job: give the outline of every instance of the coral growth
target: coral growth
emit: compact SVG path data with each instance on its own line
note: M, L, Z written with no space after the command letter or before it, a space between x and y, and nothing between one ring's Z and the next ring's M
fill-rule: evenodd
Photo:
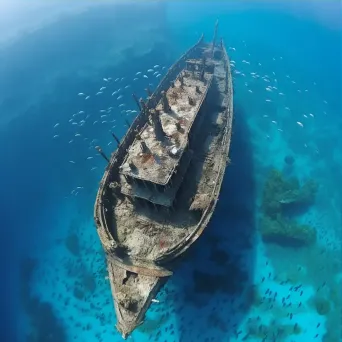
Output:
M330 311L331 307L330 302L329 300L321 296L315 296L313 299L313 303L316 310L319 315L327 315Z
M276 170L272 170L269 175L264 185L262 202L263 216L260 221L260 231L264 241L271 242L286 246L300 246L312 244L316 241L316 230L312 226L299 224L294 221L287 218L284 214L290 211L286 209L292 209L305 208L314 202L318 186L314 181L310 180L301 186L296 178L284 179L282 173Z
M271 217L275 217L282 212L282 209L288 205L292 205L296 204L301 205L309 205L314 202L316 193L318 188L317 184L311 179L302 186L301 186L296 178L285 180L281 172L272 169L264 186L263 194L262 207L265 214Z
M275 220L267 216L263 217L260 222L260 230L262 237L264 241L272 242L287 246L297 246L310 245L316 241L316 229L308 225L303 225L299 224L292 220L287 220L279 215Z

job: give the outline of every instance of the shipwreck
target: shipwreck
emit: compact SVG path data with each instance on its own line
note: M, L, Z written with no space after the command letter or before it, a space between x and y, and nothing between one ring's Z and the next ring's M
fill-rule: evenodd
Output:
M216 206L226 167L229 162L229 153L232 130L233 112L233 86L229 58L222 38L218 42L216 22L213 42L205 43L204 36L172 65L153 93L147 88L147 100L139 99L133 95L139 109L139 113L121 141L113 134L118 146L109 159L98 146L98 150L108 163L99 187L94 208L94 217L98 234L105 252L109 279L117 317L117 329L125 339L143 321L145 314L160 288L172 274L172 262L183 254L200 236L207 226Z

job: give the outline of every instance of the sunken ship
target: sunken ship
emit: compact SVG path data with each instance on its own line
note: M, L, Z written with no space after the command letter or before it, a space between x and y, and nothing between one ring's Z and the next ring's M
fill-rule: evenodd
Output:
M108 163L99 187L94 208L94 217L98 234L106 255L108 275L117 318L117 328L124 338L143 322L145 314L160 288L172 274L172 263L184 253L200 236L207 226L216 206L226 167L230 160L228 156L232 132L233 110L233 86L229 59L222 37L218 42L217 35L218 22L216 22L213 41L207 44L203 37L172 65L153 93L147 88L148 97L145 101L132 94L140 111L121 141L113 134L118 146L109 159L98 146L98 150Z

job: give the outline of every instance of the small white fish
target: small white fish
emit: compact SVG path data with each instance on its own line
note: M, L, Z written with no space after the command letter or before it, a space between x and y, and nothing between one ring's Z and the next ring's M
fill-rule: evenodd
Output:
M267 118L269 116L267 115L263 115L264 118Z
M273 120L271 121L273 124L277 124L277 122Z
M98 168L96 167L92 167L91 170L92 171Z
M167 67L164 66L163 68L162 66L162 70L163 70Z
M83 114L85 112L81 110L81 111L78 112L78 114Z
M77 125L77 122L72 122L72 125Z
M72 122L73 120L74 119L69 119L68 122Z
M85 94L81 92L77 94L79 95L77 96L84 96Z
M280 92L279 95L284 96L284 93Z
M283 132L283 130L278 128L278 131Z
M142 73L140 71L135 74L138 75Z
M107 88L103 86L103 87L100 88L100 91L102 91Z
M99 122L97 120L93 122L93 126L94 125Z
M110 142L107 144L108 146L112 144L112 142Z
M155 303L159 303L159 300L155 299L150 300Z
M128 86L125 86L125 90L126 89L130 88L130 85L126 85Z
M70 139L69 144L73 142L73 140L71 140Z
M68 162L74 164L75 164L75 162L71 160L71 161Z
M102 124L107 123L107 121L105 119L103 122L102 120Z
M84 187L79 186L77 187L75 188L77 189L83 189Z
M304 114L303 116L306 118L308 118L307 115Z
M119 78L116 78L115 81L116 82L120 80Z
M147 72L153 72L155 70L151 69L148 69Z
M89 96L88 96L84 99L87 100L91 97Z
M269 99L264 100L267 102L273 102Z
M289 107L285 107L286 110L290 111L290 108Z
M154 65L154 68L158 68L160 66L158 65Z
M134 78L133 81L139 80L138 79L138 78Z
M122 81L126 78L124 77L122 77L121 80Z
M131 113L137 113L137 111L135 110L131 110Z
M89 160L93 159L93 157L87 157L87 160Z
M82 135L78 133L77 133L76 132L75 137L78 137Z
M107 115L101 115L101 118L107 117Z
M144 74L143 77L147 79L148 79L148 76Z
M114 91L112 94L113 97L116 93L117 95L117 91Z
M53 138L55 139L59 137L59 135L54 135Z
M159 78L161 75L161 74L159 74L155 76L157 77L155 78Z
M103 93L103 92L100 91L95 94L98 95L99 95Z
M314 117L314 115L312 113L308 114L312 117Z
M117 107L124 107L125 105L126 104L121 104Z
M107 82L108 82L108 79L107 78L103 78L104 81Z
M107 111L103 109L99 111L101 112L102 113L106 112Z
M116 99L119 100L124 97L123 96L123 95L121 95Z
M54 126L55 129L57 127L61 124L58 123L57 122Z
M304 127L304 125L300 122L298 121L296 122L299 126Z
M252 90L248 90L248 92L253 93L253 91Z

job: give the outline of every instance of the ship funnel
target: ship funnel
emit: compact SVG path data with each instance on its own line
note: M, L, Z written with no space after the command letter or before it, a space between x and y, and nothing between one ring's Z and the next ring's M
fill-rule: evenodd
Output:
M100 146L95 146L95 148L100 154L109 164L110 161L109 160L103 151Z
M156 109L151 109L150 112L150 117L153 124L156 137L159 140L163 140L165 135L165 134L163 130L159 115L160 115L159 111L155 110Z

